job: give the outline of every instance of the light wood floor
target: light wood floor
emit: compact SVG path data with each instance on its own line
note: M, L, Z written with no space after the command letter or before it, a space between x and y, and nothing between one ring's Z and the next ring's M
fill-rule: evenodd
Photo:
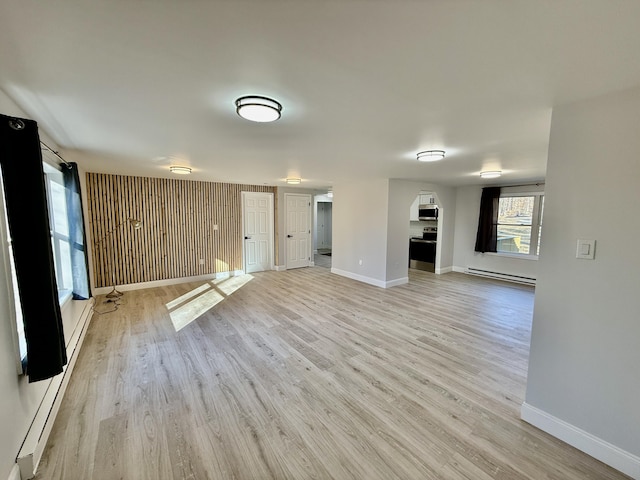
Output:
M327 268L331 268L332 264L332 257L319 253L318 254L314 254L314 262L315 266L318 266Z
M313 267L281 272L260 272L232 293L241 278L215 285L196 283L127 292L115 313L94 316L36 477L41 480L288 479L384 480L401 479L621 479L627 477L521 421L518 416L525 390L533 295L533 288L452 273L438 276L428 272L410 271L410 284L384 290L331 274L328 268ZM204 314L201 303L220 301ZM97 308L108 308L98 298Z

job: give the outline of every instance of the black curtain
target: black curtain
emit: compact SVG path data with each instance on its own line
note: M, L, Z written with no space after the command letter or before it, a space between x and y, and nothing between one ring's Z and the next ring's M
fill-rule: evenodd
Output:
M488 187L483 189L481 199L477 234L475 248L476 252L497 252L497 229L500 193L500 187Z
M88 278L88 258L87 254L83 212L80 191L80 183L77 165L76 163L68 163L62 166L63 176L66 195L68 224L71 252L71 262L73 281L73 299L80 300L85 300L89 298L90 294Z
M67 360L54 266L45 182L37 122L30 120L0 115L0 164L2 170L5 200L24 326L27 348L27 373L30 383L50 378L62 372Z

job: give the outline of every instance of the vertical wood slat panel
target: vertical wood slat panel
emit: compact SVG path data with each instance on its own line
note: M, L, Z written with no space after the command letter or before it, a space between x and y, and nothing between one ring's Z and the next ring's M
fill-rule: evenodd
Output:
M116 285L146 282L238 270L242 269L242 238L241 191L276 193L275 187L127 176L87 173L87 192L90 223L89 227L95 288L111 286L113 270ZM127 220L131 218L142 221L142 229L135 231ZM198 265L201 258L205 261L204 265ZM213 225L218 225L218 231L213 231Z

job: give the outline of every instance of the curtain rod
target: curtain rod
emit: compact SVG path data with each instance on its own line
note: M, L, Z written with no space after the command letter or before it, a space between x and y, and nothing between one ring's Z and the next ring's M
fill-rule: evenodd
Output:
M502 185L501 187L505 188L516 187L536 186L544 186L545 184L544 182L540 182L538 183L525 184L511 185Z
M43 146L60 160L68 167L71 167L71 164L68 162L61 156L59 154L57 151L55 151L45 143L42 141L39 143Z

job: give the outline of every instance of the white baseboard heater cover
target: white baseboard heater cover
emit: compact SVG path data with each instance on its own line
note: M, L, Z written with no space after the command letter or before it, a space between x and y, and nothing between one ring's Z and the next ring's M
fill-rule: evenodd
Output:
M466 273L470 274L484 277L497 279L530 285L536 285L536 279L531 277L509 274L470 267L466 267Z

